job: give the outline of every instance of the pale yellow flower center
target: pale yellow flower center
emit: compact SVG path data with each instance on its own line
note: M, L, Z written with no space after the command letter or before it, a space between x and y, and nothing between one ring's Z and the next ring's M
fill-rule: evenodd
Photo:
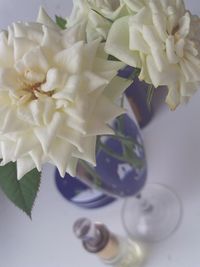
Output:
M28 74L32 72L27 70L23 76L21 77L19 77L19 82L20 86L19 91L20 92L17 102L15 98L14 100L19 104L24 104L31 101L45 97L52 97L53 93L54 95L54 90L53 90L46 92L42 90L42 85L46 83L46 77L41 81L31 81L26 77L27 75Z

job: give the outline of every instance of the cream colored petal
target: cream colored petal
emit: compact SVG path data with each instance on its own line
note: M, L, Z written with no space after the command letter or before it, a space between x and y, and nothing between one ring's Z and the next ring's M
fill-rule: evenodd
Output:
M46 162L43 159L44 157L42 149L40 145L36 146L35 145L34 149L29 152L29 154L34 162L39 172L40 170L41 172L43 162Z
M60 32L48 27L43 25L42 30L43 28L43 37L41 42L41 46L44 48L45 52L49 59L52 58L52 54L56 53L61 50L63 49L63 47L61 43L61 40L62 36Z
M29 82L34 84L35 83L40 83L44 82L44 81L46 77L45 73L37 72L31 70L27 70L26 72L25 70L24 76Z
M32 94L28 92L24 93L18 100L17 98L15 104L16 102L18 106L24 105L28 102L32 100Z
M184 56L185 50L184 52L185 44L185 40L184 39L180 39L180 41L179 39L177 43L176 41L175 47L175 51L178 57L181 58Z
M69 48L69 47L77 42L81 41L86 40L86 22L82 21L84 22L82 22L71 27L66 30L62 31L62 44L65 48Z
M42 32L42 25L37 23L25 23L17 22L19 23L14 23L13 26L14 36L12 36L12 30L10 31L11 33L11 38L10 37L9 43L12 43L13 41L14 40L10 39L14 37L17 38L23 37L33 41L40 45L41 42L43 33Z
M19 158L17 161L17 179L19 180L26 174L30 171L35 168L35 164L31 158L30 156L25 156L27 157Z
M140 79L138 80L145 81L147 83L152 84L151 78L150 78L147 66L146 59L147 59L146 55L145 55L142 53L140 53L140 57L142 62L142 67L138 78Z
M168 94L166 98L166 102L170 108L171 110L175 110L176 108L180 103L180 95L178 87L178 84L176 83L174 84L170 87L168 89Z
M22 121L17 118L16 114L16 110L13 110L11 108L4 119L4 122L2 126L1 130L4 134L7 133L17 132L21 132L27 129L27 125Z
M154 58L154 61L159 72L163 72L169 65L166 54L163 50L159 49L152 49L151 53L153 58Z
M58 26L56 24L49 16L46 12L43 7L40 7L37 19L37 22L45 25L56 30L60 30Z
M8 26L8 45L11 46L13 45L13 41L14 37L17 37L15 36L14 35L14 30L13 26Z
M88 2L84 0L85 1L79 0L73 0L73 8L69 18L67 19L68 23L69 28L70 27L79 23L88 15L89 7L89 6Z
M116 105L107 98L108 97L102 96L98 101L96 104L96 107L93 113L93 117L95 117L99 119L100 121L104 121L106 123L110 122L111 120L120 115L126 112L125 111L123 108L122 108Z
M177 33L181 38L184 38L189 34L190 30L190 25L191 21L189 12L187 12L179 21L179 29Z
M153 85L156 87L163 85L168 85L168 84L176 82L179 78L179 72L177 66L174 65L166 67L166 69L161 72L158 71L157 66L152 56L148 56L146 61L147 65L148 72Z
M31 115L35 124L39 126L39 125L43 125L43 117L42 110L43 112L42 102L38 100L34 100L33 102L32 100L28 106L29 111L30 109ZM28 117L27 118L28 120Z
M15 60L18 60L23 57L23 56L37 45L36 43L24 37L19 37L14 39L14 56Z
M20 83L19 81L17 72L14 69L10 68L0 68L0 90L6 90L4 89L12 90L16 90L20 87Z
M17 110L17 117L21 120L31 125L33 125L37 124L34 119L33 115L28 105L20 105Z
M143 25L143 32L142 30L143 37L146 42L152 50L156 50L156 49L160 50L164 48L164 45L157 32L156 31L155 27L150 25L146 26L148 25Z
M185 5L183 0L176 0L176 6L178 11L179 9L179 14L182 15L185 13Z
M63 125L59 131L57 135L59 137L65 140L69 143L76 147L80 152L83 152L83 135L79 132L75 131L74 129L70 128L65 125Z
M86 134L86 127L85 122L79 119L80 118L75 119L77 118L71 116L67 116L66 121L66 125L71 128L79 132L84 135Z
M72 74L76 74L81 72L82 68L83 60L82 53L83 55L83 42L79 42L77 43L71 47L60 52L55 56L55 61L57 65Z
M23 58L23 61L26 67L31 69L37 72L38 71L47 72L49 68L49 65L47 59L45 57L43 52L41 48L37 47L35 47L30 51L25 54Z
M101 27L103 28L108 26L108 29L111 25L111 23L108 19L101 15L97 13L99 11L92 9L90 9L88 15L89 23L92 23L94 27L101 28Z
M121 4L117 2L120 2L115 0L110 4L115 5L115 8L113 5L112 10L112 11L104 9L105 10L101 10L102 14L107 18L108 18L113 21L114 21L118 18L123 17L127 15L128 15L128 11L126 6L123 2L120 6L117 5Z
M83 122L87 121L92 109L90 105L90 101L86 100L82 101L77 101L67 109L68 116L70 116L76 120L77 121Z
M73 157L82 159L92 164L92 165L96 165L96 136L92 137L86 137L84 138L83 147L83 153L81 153L77 150L72 153L72 155Z
M185 39L185 51L192 54L194 56L198 56L199 54L198 50L196 46L193 41L188 40L186 41Z
M66 107L70 105L66 103L68 103L73 102L75 97L76 97L76 91L77 91L75 87L66 87L65 85L65 88L63 90L58 92L54 94L53 95L52 97L57 100L57 105L58 109L60 107L66 106Z
M187 82L191 82L191 81L193 82L200 81L200 66L197 67L196 65L186 59L183 59L180 63L181 70L183 71L185 78Z
M1 151L2 157L2 163L1 161L0 166L2 166L6 164L11 161L15 161L14 155L15 147L15 142L6 140L7 141L0 142Z
M14 58L13 54L12 47L8 45L8 41L6 36L4 35L6 34L1 33L0 44L0 63L1 67L7 67L5 68L12 67L14 63Z
M33 129L36 136L40 142L44 152L46 154L51 147L53 141L56 137L56 135L60 128L62 124L62 118L58 111L57 113L55 113L51 122L47 125L43 127L38 127Z
M112 26L109 32L105 46L105 51L109 54L117 58L122 61L128 65L135 67L139 67L142 65L141 64L138 53L134 52L129 49L129 27L128 23L129 21L129 17L124 17L115 21Z
M88 14L88 21L86 33L87 33L87 38L88 42L99 38L102 40L106 40L107 35L112 24L110 21L101 15L99 15L96 11L92 10L90 10Z
M87 122L90 118L91 115L94 111L95 110L101 95L103 91L103 89L98 89L100 90L95 90L90 93L91 94L86 94L86 92L84 90L78 94L76 98L76 102L74 103L69 107L68 106L67 112L69 115L77 121L79 121L83 123ZM92 102L91 100L92 98Z
M174 38L173 36L169 36L166 40L166 52L168 60L170 64L177 64L179 61L179 57L177 56L175 50L176 52Z
M70 102L68 100L62 99L56 99L55 104L56 110L65 110L66 112L68 105L69 107Z
M34 149L35 146L39 143L36 137L34 136L32 131L28 131L26 134L26 132L22 134L20 138L16 140L16 147L14 155L15 158L19 158L23 156L27 153Z
M72 157L68 163L67 165L66 172L70 174L72 177L76 177L77 169L78 160L79 159L75 158Z
M53 91L53 90L63 88L64 85L66 81L66 74L62 72L55 68L50 68L52 69L49 69L46 75L46 81L41 87L42 91L46 92Z
M1 113L0 120L0 132L1 132L4 125L6 119L9 115L10 109L10 107L6 105L5 106L1 104L0 105L0 115Z
M109 81L117 75L118 71L126 66L126 64L122 62L113 61L109 60L110 61L100 58L96 58L94 63L93 70L93 71L99 75L103 78L108 80Z
M53 100L51 99L53 98L48 97L43 101L41 101L42 109L43 109L42 112L43 121L45 125L48 125L52 121L54 114L56 110L55 104Z
M79 75L73 75L69 76L65 85L63 89L59 91L56 92L52 97L56 99L65 99L71 102L74 102L77 94L80 89L81 88L85 88L85 82L81 76Z
M150 53L150 49L148 45L144 39L142 34L136 29L135 30L135 25L134 25L129 28L129 29L130 38L129 45L130 50L136 51L140 51L146 54L148 54Z
M150 9L149 10L148 6L145 6L137 13L129 16L129 26L135 26L136 29L140 31L142 31L144 25L152 25L152 15Z
M114 133L114 132L111 128L111 127L106 124L105 121L101 121L99 118L97 121L96 116L94 119L93 117L87 127L87 132L86 132L88 136L103 135L113 135Z
M150 8L152 12L152 20L153 24L155 27L158 33L160 38L161 38L163 42L166 40L167 36L167 30L166 32L167 26L167 18L165 16L164 17L160 11L160 6L158 6L156 2L151 1L149 4Z
M200 66L200 58L198 57L196 57L187 52L185 52L185 56L186 60L187 60L197 67L198 69Z
M84 45L83 50L83 54L84 60L83 65L85 70L90 70L94 68L95 60L97 56L96 53L97 55L98 48L100 44L101 39L96 39L98 40L92 41Z
M104 91L104 95L112 101L114 101L119 97L120 97L125 90L131 85L132 81L127 79L119 78L121 77L116 76L116 77L111 80L111 81L106 87Z
M178 24L180 17L177 13L175 8L174 7L170 5L171 6L167 6L165 10L166 10L168 22L167 25L167 31L169 34L173 34L173 32L175 28Z
M11 141L15 143L16 145L16 140L19 138L20 134L21 133L9 133L5 135L4 136L2 133L1 138L2 136L1 141Z
M27 28L25 24L20 22L16 22L18 23L13 23L13 29L14 35L16 38L20 38L27 37ZM10 30L11 32L11 29Z
M90 91L88 92L93 92L91 91L96 90L100 88L105 87L107 84L108 86L108 80L101 77L102 76L96 75L96 74L92 72L86 72L88 71L84 72L84 77L86 81L86 85L88 90Z
M129 9L130 7L131 11L136 13L144 7L144 5L141 0L123 0L123 1L128 7Z
M57 167L61 176L63 177L65 176L65 172L68 164L68 162L70 162L71 157L73 148L72 147L68 142L63 142L63 139L57 138L53 141L53 142L49 150L48 155Z
M32 94L27 92L27 93L20 97L20 99L16 101L18 105L22 105L27 103L28 102L32 99Z

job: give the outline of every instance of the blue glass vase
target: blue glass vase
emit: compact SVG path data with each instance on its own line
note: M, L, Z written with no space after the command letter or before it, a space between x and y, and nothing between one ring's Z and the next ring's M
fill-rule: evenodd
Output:
M131 117L126 114L124 114L114 121L112 126L116 133L120 133L122 130L124 135L120 134L120 138L116 138L116 136L107 136L102 138L103 140L100 149L97 151L96 162L97 163L95 168L89 165L78 164L77 171L77 177L70 177L67 173L64 178L60 177L58 170L56 170L56 184L59 191L66 199L80 207L87 208L95 208L104 206L112 202L118 198L136 195L143 187L145 183L147 174L147 168L144 148L141 135L136 123ZM122 156L126 148L126 153L129 153L129 159L125 161ZM125 138L126 143L125 148L123 138ZM92 175L94 173L97 175Z

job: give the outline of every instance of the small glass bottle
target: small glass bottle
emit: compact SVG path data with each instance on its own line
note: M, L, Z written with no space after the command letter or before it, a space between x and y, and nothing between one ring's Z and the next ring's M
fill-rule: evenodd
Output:
M74 227L74 232L77 237L82 240L82 244L87 251L91 253L95 253L105 264L110 265L116 267L136 267L140 266L143 257L142 252L140 246L134 242L128 239L120 237L110 232L104 224L100 223L92 223L89 219L81 218L75 222Z

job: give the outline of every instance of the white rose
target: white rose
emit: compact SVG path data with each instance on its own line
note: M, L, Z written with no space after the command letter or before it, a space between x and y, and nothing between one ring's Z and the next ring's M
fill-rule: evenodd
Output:
M195 36L199 37L200 33L199 25L199 19L191 16L189 12L185 10L185 6L181 0L151 0L145 3L142 9L141 7L136 15L130 15L117 20L113 25L109 33L106 45L106 52L118 58L131 66L141 68L140 79L152 84L156 87L163 85L168 86L168 94L166 100L171 109L175 109L179 104L186 101L196 90L200 85L200 42L196 40Z
M68 27L81 23L86 23L86 32L88 41L98 39L96 38L101 38L102 40L106 40L108 32L111 26L113 21L117 18L126 14L128 14L127 10L124 4L120 5L120 2L117 0L73 0L73 8L72 12L70 16L67 20Z
M1 166L11 161L17 161L17 174L19 179L26 173L36 167L40 170L43 163L49 162L57 166L62 177L66 171L72 175L76 175L76 165L79 157L95 165L95 156L96 136L102 134L112 134L113 132L107 124L110 120L122 113L122 109L114 105L114 100L122 92L123 82L118 78L111 81L123 64L105 60L106 56L102 54L101 44L99 40L87 44L82 40L84 33L80 27L73 27L62 32L41 8L37 23L15 23L6 31L0 32L0 156L2 160Z

